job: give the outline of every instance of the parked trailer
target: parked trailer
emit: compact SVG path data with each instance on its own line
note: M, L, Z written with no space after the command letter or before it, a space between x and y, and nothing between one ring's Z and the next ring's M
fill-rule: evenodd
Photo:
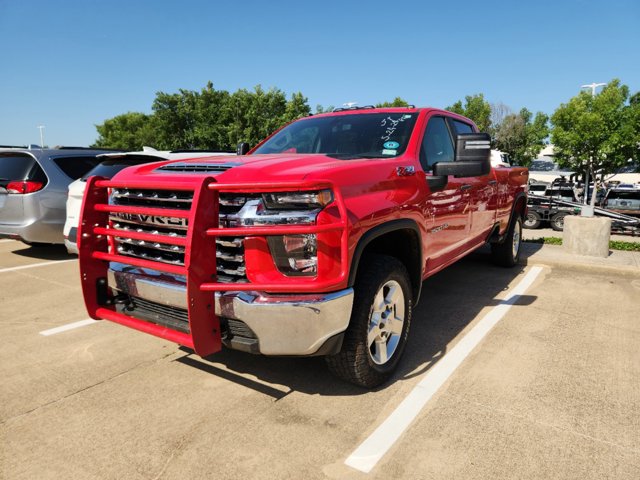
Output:
M557 231L562 231L564 226L564 220L567 215L580 215L583 207L588 206L580 203L544 196L536 195L528 193L528 210L523 227L531 229L539 228L543 221L550 221L551 228ZM594 215L613 219L611 231L618 234L624 234L634 236L640 236L640 218L635 217L615 212L599 207L594 207Z

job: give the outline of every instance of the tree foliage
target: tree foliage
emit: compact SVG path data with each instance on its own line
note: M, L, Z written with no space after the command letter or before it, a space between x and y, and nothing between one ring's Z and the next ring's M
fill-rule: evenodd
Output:
M491 103L491 124L490 128L488 132L494 137L497 130L502 124L505 119L510 115L514 113L512 109L504 103L501 102Z
M596 95L584 91L572 98L565 104L561 104L551 117L553 127L551 135L557 161L560 165L576 171L584 171L610 173L625 165L629 159L637 156L640 143L640 104L637 93L629 100L629 88L615 79L610 82Z
M491 116L492 112L491 105L484 98L484 96L481 92L480 94L470 95L466 95L464 105L461 100L446 108L446 110L462 115L472 120L477 126L481 132L489 132L491 125Z
M319 114L332 112L336 107L332 105L326 106L327 107L320 105L322 104L316 104L315 114Z
M400 97L395 97L393 101L390 102L386 101L381 103L377 103L375 106L378 108L397 107L409 107L409 103L405 100Z
M99 135L96 146L133 150L139 150L143 144L164 150L195 149L234 151L238 142L245 142L254 145L285 124L310 113L307 98L297 91L289 100L281 90L273 88L265 90L259 85L252 91L241 89L233 93L223 90L216 90L210 81L202 90L196 91L182 89L175 93L158 92L153 102L151 115L131 113L108 119L101 125L96 126Z
M498 125L494 128L494 145L497 149L509 154L509 156L521 165L528 166L532 160L536 158L545 145L544 141L549 136L548 117L545 113L539 112L533 117L532 113L524 107L518 114L507 114Z
M95 125L99 135L98 139L93 146L101 148L111 148L125 150L141 150L142 146L155 143L155 137L151 123L151 116L137 112L129 112L106 120L102 125Z

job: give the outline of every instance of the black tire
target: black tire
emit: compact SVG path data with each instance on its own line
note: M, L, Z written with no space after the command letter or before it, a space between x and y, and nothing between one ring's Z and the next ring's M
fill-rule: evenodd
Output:
M518 263L520 255L522 239L522 219L517 213L510 223L508 231L504 239L501 243L492 243L491 246L492 260L497 265L505 267L513 267Z
M564 225L564 219L567 215L567 213L562 212L560 213L556 213L552 218L551 216L550 222L551 228L555 231L563 231Z
M542 222L541 215L534 211L529 211L523 223L523 227L529 229L535 229L539 228Z
M394 257L382 255L373 255L362 261L366 262L360 267L354 288L354 302L350 323L345 335L341 351L337 354L325 357L329 369L333 374L346 381L365 388L373 388L388 380L396 368L404 350L409 333L412 314L412 290L408 273L404 265ZM402 317L402 322L387 321L395 311L396 321Z

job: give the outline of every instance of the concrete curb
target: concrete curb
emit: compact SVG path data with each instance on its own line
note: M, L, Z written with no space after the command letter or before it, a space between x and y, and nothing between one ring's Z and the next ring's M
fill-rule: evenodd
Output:
M607 258L591 257L566 253L562 246L527 243L523 243L521 253L520 264L527 265L535 265L565 268L595 273L611 274L640 277L640 252L614 251Z

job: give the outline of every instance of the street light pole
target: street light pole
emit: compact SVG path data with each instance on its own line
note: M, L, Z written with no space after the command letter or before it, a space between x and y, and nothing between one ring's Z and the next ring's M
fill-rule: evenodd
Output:
M46 127L42 125L37 127L40 131L41 148L44 148L44 142L43 137L44 139L43 133L43 129Z
M581 88L583 89L590 88L592 92L592 96L595 96L596 94L596 88L601 86L605 86L607 84L605 83L590 83L592 84L582 85Z

